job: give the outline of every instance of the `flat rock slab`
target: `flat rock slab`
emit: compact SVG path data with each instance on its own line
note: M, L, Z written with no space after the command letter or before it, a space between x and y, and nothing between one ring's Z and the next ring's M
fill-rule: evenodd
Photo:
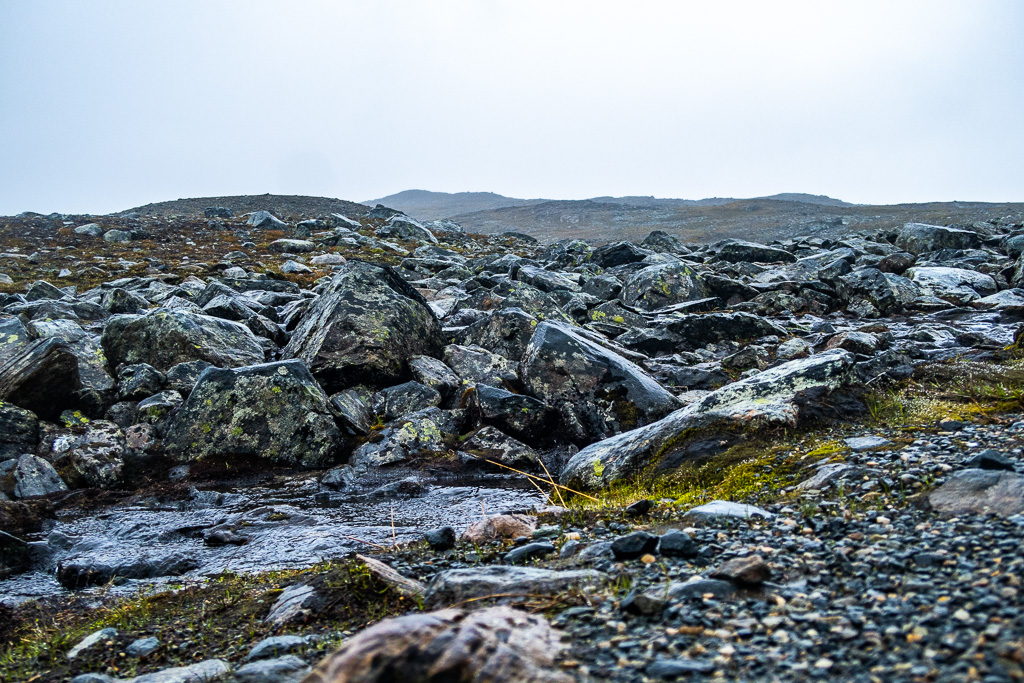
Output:
M868 436L864 437L853 437L845 439L844 443L855 452L860 452L887 447L893 445L891 441L880 436Z
M955 473L942 485L928 496L928 501L933 510L941 513L956 514L996 514L1000 516L1008 516L1024 512L1024 476L1013 472L976 469L967 469Z
M720 500L716 500L709 503L693 508L685 513L684 517L691 521L711 522L731 518L739 518L743 519L754 518L771 519L775 514L756 506Z
M603 573L589 570L567 570L561 571L529 567L507 566L488 566L486 567L445 570L437 574L427 587L426 602L430 606L452 605L473 599L491 596L504 597L547 595L560 593L570 588L601 583L607 578Z

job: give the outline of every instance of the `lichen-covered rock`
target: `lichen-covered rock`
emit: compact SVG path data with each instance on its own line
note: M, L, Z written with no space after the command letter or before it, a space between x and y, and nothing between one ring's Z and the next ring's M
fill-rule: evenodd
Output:
M478 463L482 465L493 463L519 468L535 467L539 460L538 453L525 444L490 426L485 426L473 434L460 445L460 449L471 456ZM496 470L501 468L493 466Z
M777 262L791 263L797 260L794 255L782 249L761 244L739 240L729 239L712 246L712 250L716 252L719 259L733 263L740 262L772 263Z
M207 369L200 377L189 397L168 422L163 446L169 456L180 462L217 458L240 457L250 459L260 458L279 463L307 466L330 465L340 454L342 438L329 409L327 397L300 360L289 360L234 369Z
M978 247L982 244L979 235L974 232L952 228L918 223L906 223L897 236L896 245L901 249L914 255L944 249L972 249Z
M672 304L706 298L709 294L704 282L691 266L675 260L646 267L633 274L624 282L620 297L627 304L646 310L655 310Z
M855 357L850 352L838 349L786 363L724 387L654 423L591 445L574 455L561 474L561 482L569 487L595 490L635 474L652 465L670 469L689 459L688 447L695 439L704 440L738 429L747 431L774 425L795 425L800 415L799 392L811 389L833 390L848 382Z
M67 490L67 486L49 462L37 456L26 453L19 458L13 473L15 481L14 495L18 498L26 498L45 495L55 492Z
M515 386L518 382L518 364L479 346L462 346L453 344L445 347L444 352L444 361L462 380L473 383L483 383L495 386Z
M474 411L478 419L485 424L492 425L521 441L534 445L553 440L559 417L557 410L534 397L516 393L484 384L478 384L473 392L472 401Z
M840 277L841 284L847 298L852 301L865 300L869 302L882 314L886 314L899 312L913 302L921 293L918 285L905 277L885 272L873 267L864 267Z
M446 365L440 360L427 356L415 356L409 359L410 370L415 380L439 392L443 400L447 400L455 394L462 384L461 379Z
M238 323L182 310L155 309L144 315L124 315L112 316L104 327L101 344L110 366L115 368L122 364L147 363L163 373L180 362L204 360L218 367L238 367L262 362L265 358L263 348L249 329Z
M333 392L359 384L383 387L405 380L409 376L408 360L417 355L440 356L444 345L440 325L421 295L390 268L357 261L349 261L335 275L322 294L305 314L283 352L283 357L303 359L312 373L327 390Z
M39 440L39 421L36 414L7 402L0 401L0 460L17 457L24 453L34 452Z
M119 426L112 422L97 420L88 423L87 431L69 452L62 456L56 463L69 481L79 486L112 489L121 485L124 479L125 452L126 448L124 436Z
M465 410L442 410L438 408L429 408L409 414L379 432L375 438L359 447L351 456L350 462L355 468L377 467L402 462L418 455L434 455L448 450L459 434L465 421Z
M450 609L387 619L353 637L337 652L329 656L305 679L305 683L391 683L395 681L471 681L479 683L568 683L573 679L556 668L554 659L564 648L559 636L542 616L532 615L506 607L493 607L476 611Z
M491 352L516 362L520 361L538 323L537 319L518 308L509 307L495 311L489 316L470 325L456 335L456 343L465 346L479 345Z
M661 418L679 406L679 401L641 368L625 358L585 338L570 326L562 323L544 322L538 326L524 356L523 365L523 381L529 392L547 403L564 410L562 414L575 420L577 433L588 443L621 431L625 431Z
M377 393L374 399L374 412L388 422L400 417L408 413L439 405L442 397L438 391L418 382L411 381L402 384L389 387Z

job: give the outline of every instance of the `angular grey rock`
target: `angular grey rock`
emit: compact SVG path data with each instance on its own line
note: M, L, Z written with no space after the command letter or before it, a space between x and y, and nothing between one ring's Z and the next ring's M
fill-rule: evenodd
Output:
M180 310L157 309L144 315L113 315L105 325L101 341L104 352L111 366L116 367L122 364L146 363L163 372L182 362L202 360L218 367L237 367L262 362L265 358L263 348L249 329L238 323Z
M456 335L456 343L465 346L477 345L517 363L521 360L538 323L537 319L518 308L508 307L495 311L489 316L470 325Z
M390 268L350 260L334 276L321 295L305 314L282 353L284 358L302 358L313 374L328 391L333 392L360 384L385 387L408 378L408 360L416 355L440 356L443 348L440 324L421 296Z
M970 514L995 514L1001 516L1009 516L1024 512L1024 475L1008 471L977 469L965 469L953 473L945 483L928 495L928 502L936 512L959 515Z
M170 668L155 672L141 675L124 681L123 683L212 683L226 677L231 671L229 664L223 660L217 659L209 659L187 666Z
M524 384L529 392L549 404L560 408L577 422L580 436L586 443L649 423L666 415L680 405L679 401L641 368L623 357L583 337L571 326L562 323L544 322L539 324L524 356L522 372Z
M441 396L438 391L418 382L413 381L383 389L374 396L374 412L388 422L415 411L437 406L441 403Z
M712 250L716 252L719 259L733 263L742 262L772 263L776 262L791 263L797 260L794 255L782 249L761 244L739 240L731 239L712 245Z
M479 346L463 346L452 344L445 347L444 352L444 361L461 379L467 382L487 384L493 386L515 386L518 382L519 369L517 363Z
M124 435L119 426L114 423L102 420L96 420L89 423L85 434L72 449L58 460L59 465L67 464L77 479L74 484L107 489L117 488L123 483L126 445Z
M15 480L14 495L18 498L26 498L47 495L55 492L67 490L67 486L50 463L40 457L26 453L19 458L13 472L13 476Z
M276 229L280 230L286 228L287 224L266 210L261 210L251 214L247 220L247 224L257 228L272 229Z
M470 453L474 458L478 458L477 463L494 462L520 469L536 466L539 461L539 454L531 448L491 426L485 426L479 430L459 445L461 451Z
M208 369L203 372L189 397L167 424L163 447L169 456L180 462L235 456L266 459L279 463L307 466L329 465L340 455L341 435L330 412L327 398L301 360L289 360L234 369Z
M133 657L145 657L154 652L160 645L159 639L155 637L142 638L137 639L128 645L125 650L127 655Z
M915 267L906 270L906 276L919 286L923 294L940 298L956 304L965 304L996 293L998 286L991 276L971 270L943 267Z
M94 632L84 638L67 652L67 659L74 659L83 652L88 649L105 640L116 638L119 634L118 629L109 627Z
M897 236L896 245L905 251L915 255L942 249L972 249L977 248L982 244L979 235L974 232L952 228L918 223L906 223Z
M299 620L309 613L309 608L320 598L312 586L303 584L295 584L282 591L264 619L264 623L277 627Z
M564 485L590 490L599 489L653 464L663 468L675 467L687 458L686 445L699 435L708 438L718 432L740 426L749 431L773 425L796 425L800 411L796 394L807 389L833 390L848 382L854 359L848 351L832 350L804 359L794 360L726 386L652 424L612 437L583 449L570 460L563 471L561 481Z
M415 380L435 390L446 400L454 395L462 385L461 379L446 365L440 360L427 356L415 356L409 359L409 368Z
M52 419L65 409L73 406L76 402L75 394L82 388L78 359L67 343L57 338L47 338L19 346L0 366L0 401L8 401L45 419Z
M448 450L460 432L465 419L464 411L449 411L436 408L430 408L409 414L379 432L379 439L362 445L354 451L350 458L350 464L355 468L376 467L402 462L420 454L434 454Z
M129 243L133 238L131 231L113 229L106 232L103 236L104 240L111 243Z
M472 397L474 412L484 424L492 425L503 432L530 445L535 445L552 440L559 420L558 411L536 398L478 383Z
M303 650L309 645L308 637L293 635L281 635L264 638L251 648L244 660L249 661L287 654Z
M279 239L270 243L267 248L268 251L274 253L306 253L314 251L316 247L314 243L306 240L288 239Z
M233 679L238 683L299 683L310 671L312 667L303 659L294 655L286 655L277 658L254 661L245 664L233 672Z
M773 513L756 506L720 500L716 500L703 505L692 508L685 513L683 517L694 521L711 522L731 518L746 519L756 517L767 519L774 517Z

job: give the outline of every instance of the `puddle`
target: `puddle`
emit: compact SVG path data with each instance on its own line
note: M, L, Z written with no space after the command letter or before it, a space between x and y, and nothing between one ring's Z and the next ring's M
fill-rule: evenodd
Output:
M386 498L369 494L369 489L333 493L328 501L314 478L297 478L281 485L194 492L190 500L115 507L98 514L58 520L47 532L29 540L37 541L34 570L0 581L0 601L14 603L38 597L69 593L56 581L56 565L76 558L116 566L173 556L185 556L194 567L180 576L130 580L108 588L91 587L74 591L82 595L102 590L117 594L130 593L142 587L197 580L223 572L241 573L300 568L382 545L420 540L428 529L452 525L458 532L485 512L489 515L509 511L527 511L548 502L535 488L519 479L488 477L483 478L434 481L422 495L404 498ZM206 545L202 530L225 523L250 540L244 545Z

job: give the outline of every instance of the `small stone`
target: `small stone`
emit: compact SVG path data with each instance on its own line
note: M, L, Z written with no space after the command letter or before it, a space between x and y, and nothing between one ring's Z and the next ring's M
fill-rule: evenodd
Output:
M716 669L713 662L707 660L685 659L657 659L645 669L646 674L652 678L667 679L672 679L695 674L710 674Z
M997 470L1014 471L1015 467L1014 463L1005 457L998 451L994 449L986 449L962 463L962 467L989 470Z
M549 542L539 542L526 544L512 550L504 556L503 561L508 564L520 564L536 558L552 554L556 551L554 545Z
M265 638L252 647L245 659L247 661L262 659L269 657L293 653L306 647L308 643L307 638L294 635L282 635Z
M657 561L656 560L655 556L651 554L644 554L639 560L644 564L651 564Z
M860 452L883 448L887 446L891 446L892 442L880 436L869 436L865 437L855 437L844 439L845 444L855 452Z
M653 506L652 500L646 499L642 499L626 507L625 511L627 515L635 517L643 516L649 512Z
M447 526L428 531L425 536L425 539L432 550L439 551L445 551L454 547L456 543L456 533L452 527Z
M710 578L728 580L739 585L759 585L771 578L771 569L760 555L753 555L748 557L735 558L726 562L708 575Z
M659 546L659 553L668 557L672 557L695 558L699 553L700 549L697 543L693 540L691 536L680 530L674 529L665 533L661 538Z
M621 560L635 559L652 552L657 548L659 538L644 531L638 531L619 537L612 541L611 549L616 559Z
M141 638L134 641L128 645L125 651L128 656L137 657L146 657L157 649L160 645L159 639L155 637L150 637L146 638Z

